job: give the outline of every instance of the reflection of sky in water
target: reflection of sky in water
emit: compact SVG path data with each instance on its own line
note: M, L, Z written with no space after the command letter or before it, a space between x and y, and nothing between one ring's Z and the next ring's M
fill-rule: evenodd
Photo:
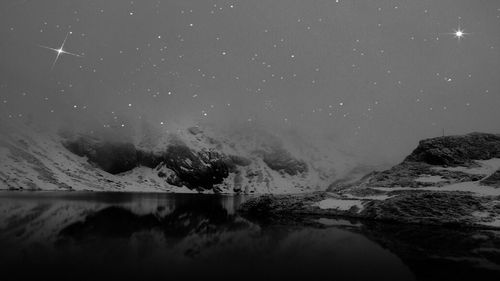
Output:
M499 275L498 271L478 270L478 264L499 268L493 261L477 254L480 248L498 249L498 239L481 233L427 231L423 228L414 228L352 223L346 220L318 219L299 224L284 223L274 224L249 221L235 214L234 210L246 198L214 195L170 194L138 194L74 193L62 195L58 193L31 194L5 193L0 195L0 263L12 272L28 267L41 276L53 274L52 267L60 269L57 274L85 277L92 277L98 270L103 276L118 277L147 277L176 276L205 278L218 277L221 272L228 278L232 276L258 278L265 276L271 278L304 278L317 277L357 280L410 280L425 273L426 269L432 271L440 269L435 265L443 265L444 272L458 266L476 273ZM458 249L451 244L450 239L460 241L462 248Z

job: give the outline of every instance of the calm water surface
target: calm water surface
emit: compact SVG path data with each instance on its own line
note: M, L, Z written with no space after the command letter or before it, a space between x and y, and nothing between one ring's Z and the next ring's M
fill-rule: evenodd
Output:
M276 280L280 279L317 280L500 280L500 232L481 230L464 230L430 227L422 227L318 218L276 223L248 219L238 215L234 210L248 197L236 196L185 194L89 193L64 193L52 192L34 193L0 192L0 270L3 280L33 279L38 280L154 279L163 280L201 279L234 280Z

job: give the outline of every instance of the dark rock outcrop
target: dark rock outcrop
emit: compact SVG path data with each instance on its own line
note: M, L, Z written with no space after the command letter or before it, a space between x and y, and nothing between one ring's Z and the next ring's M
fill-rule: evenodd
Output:
M165 166L174 171L177 175L189 188L194 189L198 188L205 189L212 189L215 184L222 183L224 179L228 177L229 173L235 169L236 165L229 157L215 151L199 151L197 152L184 145L177 144L179 145L170 145L167 149L163 158Z
M451 166L462 166L472 164L472 160L485 160L493 158L500 158L500 135L496 134L476 133L473 133L461 136L448 136L422 140L417 147L403 162L420 162L432 165Z
M87 137L81 137L73 141L65 141L63 144L68 150L81 157L87 157L90 162L95 164L103 170L112 174L116 174L128 171L134 168L138 165L138 154L134 144L123 142L103 142Z
M79 137L75 139L65 141L63 144L68 150L82 157L87 157L89 162L97 166L101 169L112 174L120 174L131 170L139 166L143 166L155 169L160 177L165 178L167 183L177 186L186 186L191 189L213 189L216 184L222 183L224 179L228 177L230 172L234 172L237 166L246 166L250 164L250 160L243 157L233 155L227 156L216 151L208 150L196 151L181 143L172 144L168 146L164 152L160 152L154 153L137 149L133 144L124 142L110 142L102 141L88 137ZM168 174L164 171L165 167L176 174Z
M360 209L353 205L349 210L335 209L322 209L317 206L318 201L333 198L325 193L319 193L300 195L284 195L274 196L268 195L248 200L240 206L239 211L244 217L279 221L300 220L306 217L346 217L400 223L431 225L464 226L483 228L488 228L480 224L481 219L489 220L489 218L479 218L473 215L477 212L489 212L493 214L499 213L498 207L492 206L487 198L477 197L467 193L461 192L408 191L392 192L393 197L385 200L361 200L364 208ZM335 198L333 199L349 201L353 199L345 198Z
M281 147L275 146L270 148L258 151L257 153L261 155L266 165L273 170L290 175L294 176L302 173L307 172L307 164L300 160L294 158L288 151Z
M187 129L189 133L191 133L193 135L197 135L203 133L203 131L198 126L195 126L191 127Z
M491 186L498 188L500 188L500 170L497 170L496 172L486 178L482 180L481 181L480 183L484 185Z
M247 158L240 156L234 155L230 155L228 156L233 163L238 166L247 166L251 164L251 160Z
M369 186L388 187L413 187L438 186L442 185L462 182L475 181L479 180L486 175L481 175L469 174L464 172L433 169L433 166L426 163L416 162L408 162L406 161L385 171L373 173L369 179L367 179L365 184ZM422 182L415 180L423 175L432 176L438 176L442 178L442 181L436 182Z
M155 173L168 184L180 187L184 186L194 190L213 190L217 192L226 189L231 189L236 192L252 192L250 185L256 181L265 185L270 188L269 180L266 176L273 177L273 175L265 175L264 170L268 167L284 176L301 176L309 170L305 162L296 158L284 148L279 140L259 144L258 150L251 150L252 158L247 158L240 155L227 154L225 144L229 147L228 151L235 150L235 144L226 140L222 141L208 135L198 126L187 128L188 137L181 137L177 135L169 136L168 143L163 147L154 146L148 149L143 146L139 148L132 143L115 141L108 141L85 135L76 135L72 134L60 135L66 140L62 143L68 150L80 156L88 158L88 162L103 170L112 174L121 174L140 166L154 169ZM266 167L259 161L252 167L252 161L257 158L262 159ZM233 172L234 176L231 184L225 181ZM248 182L243 181L244 177L249 178Z
M239 206L238 212L248 218L256 218L264 220L279 221L289 221L299 219L304 216L320 216L345 215L350 212L356 218L356 210L350 210L342 212L332 209L321 209L314 204L330 196L323 192L312 193L291 195L264 195L254 198L249 199Z

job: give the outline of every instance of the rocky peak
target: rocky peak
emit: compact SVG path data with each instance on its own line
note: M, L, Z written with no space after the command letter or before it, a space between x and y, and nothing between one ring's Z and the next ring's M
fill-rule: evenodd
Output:
M449 166L466 166L472 164L472 160L485 160L493 158L500 158L500 135L496 134L478 133L470 133L470 134L458 136L447 136L428 139L420 141L418 146L403 162L420 162L432 165Z
M362 179L346 186L339 184L334 185L329 188L333 190L354 186L399 187L415 187L441 186L464 182L473 182L481 180L487 176L487 174L480 173L469 173L465 171L469 168L480 167L479 160L489 160L495 158L500 158L500 135L496 134L478 133L470 133L470 134L458 136L448 136L422 140L417 147L404 161L387 170L376 172L369 174ZM498 183L498 175L493 175L482 181L483 184L492 186ZM461 166L458 170L453 168Z

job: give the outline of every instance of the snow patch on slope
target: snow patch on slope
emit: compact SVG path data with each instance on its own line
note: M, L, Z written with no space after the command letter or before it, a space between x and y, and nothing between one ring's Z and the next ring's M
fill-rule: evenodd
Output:
M485 160L478 160L474 161L480 166L478 167L461 167L463 166L455 167L434 167L434 169L439 170L456 171L477 175L489 175L500 169L500 158L491 158L493 159Z
M451 191L470 192L482 196L500 196L500 188L496 188L491 186L482 185L479 181L469 181L439 186L434 186L414 188L402 187L371 187L374 189L387 192L399 190L417 190L440 191ZM471 168L465 167L458 167L438 168L440 169L454 171L460 171L472 174L484 175L484 178L488 177L500 168L500 159L494 157L493 159L476 161L480 166ZM437 183L442 180L437 181L439 176L434 177L420 177L419 180L429 180L425 182L433 182Z
M463 182L461 183L457 183L438 187L434 186L428 187L410 188L404 187L372 187L370 188L385 192L398 191L417 191L421 190L434 191L452 191L469 192L474 193L481 196L500 196L500 189L488 186L480 185L480 182Z
M347 211L351 209L353 207L357 207L359 213L363 209L363 205L361 200L349 200L332 198L328 198L323 200L316 203L315 204L321 209L334 209L342 211Z

